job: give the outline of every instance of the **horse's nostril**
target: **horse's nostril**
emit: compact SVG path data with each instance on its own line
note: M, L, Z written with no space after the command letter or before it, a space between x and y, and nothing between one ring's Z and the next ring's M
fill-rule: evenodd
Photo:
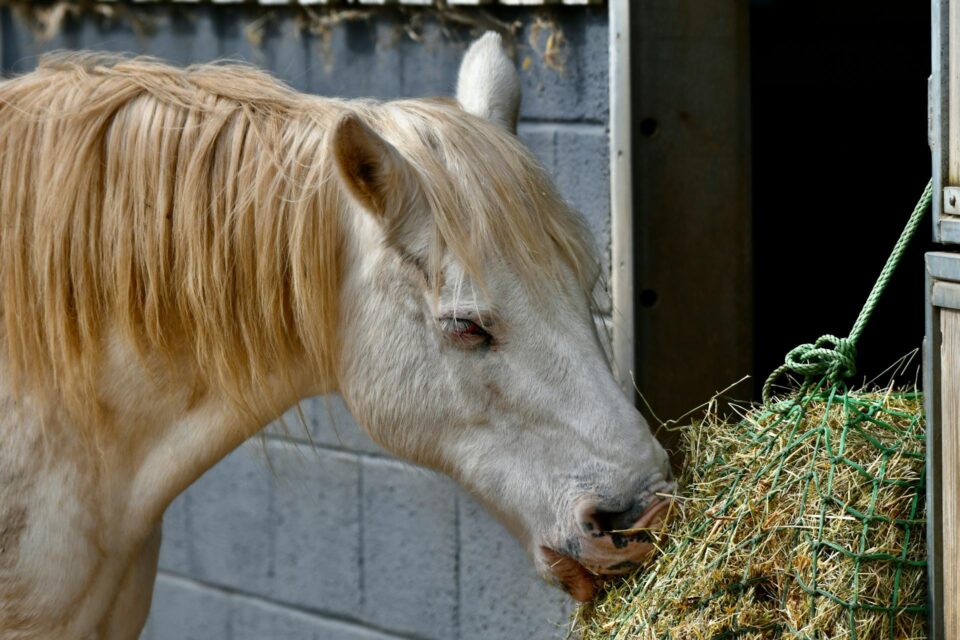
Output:
M629 530L641 515L640 505L633 501L623 510L612 510L597 508L588 514L584 522L584 528L589 531L600 532L611 532Z
M578 511L578 518L583 531L597 537L601 534L631 531L637 529L647 529L661 527L668 515L671 502L669 498L655 494L642 499L638 497L625 502L582 504Z

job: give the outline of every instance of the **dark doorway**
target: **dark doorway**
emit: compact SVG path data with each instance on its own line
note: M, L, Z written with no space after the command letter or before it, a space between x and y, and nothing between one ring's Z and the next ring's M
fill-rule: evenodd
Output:
M751 5L752 165L754 276L754 354L755 392L758 396L765 375L780 363L788 349L826 333L846 336L931 172L927 135L927 78L930 72L930 3L820 0L754 0ZM920 347L923 335L923 252L931 248L928 222L894 277L859 345L859 382L877 376L900 357ZM903 381L918 379L919 353Z

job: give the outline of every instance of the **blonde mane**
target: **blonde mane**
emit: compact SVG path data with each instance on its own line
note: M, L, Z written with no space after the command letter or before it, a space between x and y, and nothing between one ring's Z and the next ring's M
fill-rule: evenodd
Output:
M571 267L586 288L591 284L596 262L580 219L565 206L530 153L511 134L444 101L347 102L299 94L262 72L236 64L200 65L180 70L149 59L119 59L77 54L47 58L36 71L0 85L0 291L2 343L10 378L17 390L54 395L76 414L90 416L107 328L120 330L145 354L190 357L202 386L219 388L240 405L270 403L260 391L267 376L282 375L284 364L305 354L321 379L336 387L337 305L342 269L344 194L325 138L338 115L350 109L395 145L415 170L436 226L434 255L448 248L478 277L491 254L501 256L532 282L557 282L559 265Z

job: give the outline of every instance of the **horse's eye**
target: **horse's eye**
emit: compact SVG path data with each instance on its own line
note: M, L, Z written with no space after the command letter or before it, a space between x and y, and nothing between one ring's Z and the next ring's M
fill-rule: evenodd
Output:
M462 318L450 317L440 319L440 324L441 328L446 335L462 346L476 346L489 344L492 340L491 335L474 321Z

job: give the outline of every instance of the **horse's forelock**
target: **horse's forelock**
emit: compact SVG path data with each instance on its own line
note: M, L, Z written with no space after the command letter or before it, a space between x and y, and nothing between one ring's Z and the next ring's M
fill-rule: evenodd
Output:
M537 291L552 291L554 286L562 286L561 268L571 269L585 290L590 291L598 274L598 260L587 229L582 220L559 195L540 164L516 136L497 125L463 112L455 101L433 100L404 101L387 105L390 121L385 126L398 128L400 149L416 169L443 246L437 250L450 249L475 280L482 281L484 264L491 255L503 259Z

